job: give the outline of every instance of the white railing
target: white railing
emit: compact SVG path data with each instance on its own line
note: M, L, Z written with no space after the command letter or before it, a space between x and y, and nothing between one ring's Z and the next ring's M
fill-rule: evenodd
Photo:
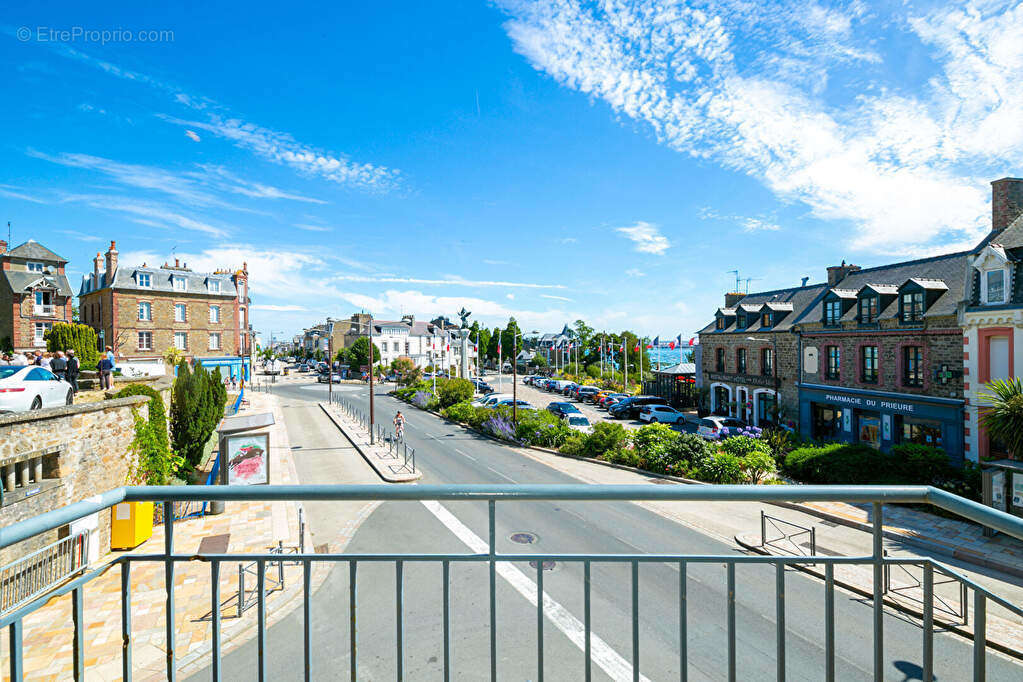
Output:
M34 304L34 314L37 316L42 316L51 317L55 316L55 310L56 306L52 304Z
M89 531L83 531L77 534L66 537L23 557L0 569L0 614L7 613L28 602L80 572L87 566Z

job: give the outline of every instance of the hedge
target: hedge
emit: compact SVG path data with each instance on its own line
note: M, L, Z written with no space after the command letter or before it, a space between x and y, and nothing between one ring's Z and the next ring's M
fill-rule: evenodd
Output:
M73 349L81 365L96 363L99 357L97 333L90 326L83 324L57 322L44 334L47 350L51 352Z

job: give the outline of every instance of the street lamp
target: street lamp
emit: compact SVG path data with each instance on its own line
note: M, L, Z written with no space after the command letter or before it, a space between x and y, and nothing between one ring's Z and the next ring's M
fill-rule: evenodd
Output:
M777 363L778 361L776 349L777 350L776 335L772 334L770 341L772 344L772 376L776 411L778 409L780 400L779 397L779 389L777 371ZM749 336L745 340L756 342L766 342L769 340L757 337ZM754 404L754 416L756 413L756 407Z
M371 316L367 322L354 322L358 327L365 326L367 330L368 352L369 386L369 419L370 445L374 444L374 426L375 422L374 411L374 388L373 377L374 347L372 341L373 320ZM328 375L329 382L333 378Z

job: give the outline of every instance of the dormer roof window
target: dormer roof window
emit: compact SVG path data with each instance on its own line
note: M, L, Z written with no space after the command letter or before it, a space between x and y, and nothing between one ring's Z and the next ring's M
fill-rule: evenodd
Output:
M977 290L972 297L973 301L982 305L998 305L1008 303L1012 296L1012 272L1014 263L1000 244L991 244L973 260L975 271L974 285Z
M792 302L770 301L763 304L760 308L761 326L767 328L773 327L793 311L793 306Z
M185 277L181 276L171 276L173 290L178 291L185 291L187 288L187 282Z
M823 302L824 311L823 318L823 323L828 326L835 326L839 325L843 316L849 311L856 300L857 292L849 289L844 289L832 288L825 296Z
M220 280L211 278L207 280L207 288L208 292L213 293L220 293L221 289L221 284Z
M136 274L136 282L139 287L151 288L152 284L152 278L151 273L138 271Z
M724 330L730 325L730 318L734 318L736 315L736 310L733 308L719 308L715 314L716 319L715 324L716 330Z
M927 309L939 298L948 291L948 287L943 281L934 279L910 278L899 287L899 320L905 324L914 324L922 322Z

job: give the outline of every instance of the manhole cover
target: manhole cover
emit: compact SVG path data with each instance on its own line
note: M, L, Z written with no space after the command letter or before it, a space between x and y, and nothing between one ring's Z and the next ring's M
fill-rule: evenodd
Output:
M531 533L525 532L518 532L511 535L510 539L514 542L521 544L531 544L537 541L537 536Z
M546 560L542 562L543 564L543 570L548 571L552 571L555 567L555 562L551 560ZM529 565L534 569L538 568L538 563L540 562L534 560L529 562Z

